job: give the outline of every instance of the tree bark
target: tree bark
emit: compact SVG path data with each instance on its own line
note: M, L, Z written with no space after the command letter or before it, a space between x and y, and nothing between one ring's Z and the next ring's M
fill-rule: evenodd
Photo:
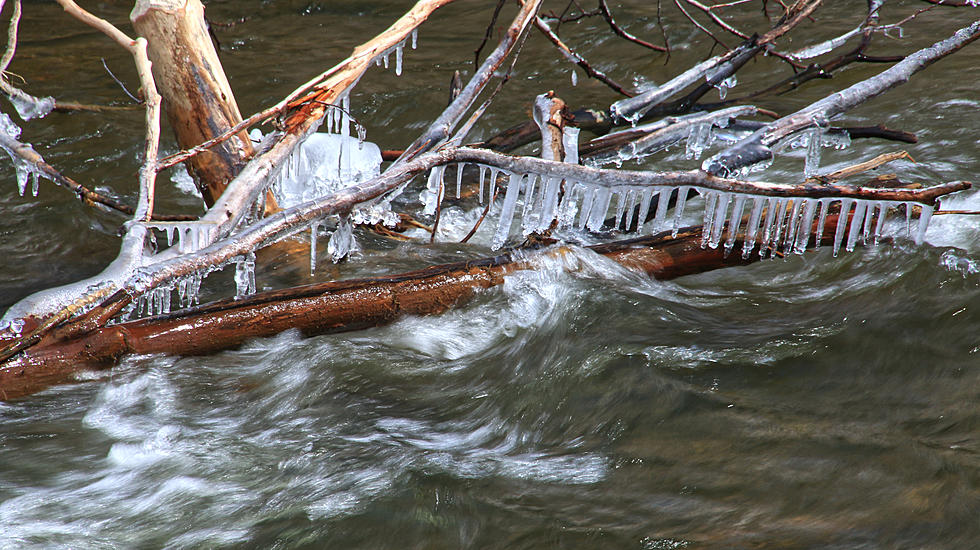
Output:
M187 149L223 133L242 120L237 104L209 35L201 0L138 0L130 16L136 32L147 39L154 78L158 85L169 124L174 130L179 147ZM228 184L241 170L254 151L246 133L242 131L230 139L188 160L188 168L198 185L208 207L212 206Z

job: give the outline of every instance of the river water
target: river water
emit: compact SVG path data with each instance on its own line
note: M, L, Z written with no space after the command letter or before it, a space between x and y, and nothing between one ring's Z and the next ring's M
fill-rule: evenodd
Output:
M360 332L303 339L290 332L209 357L128 357L114 368L0 407L0 548L685 548L968 548L980 540L980 230L975 216L936 216L921 248L903 239L835 257L827 250L664 282L651 281L583 251L518 275L455 311ZM398 17L408 2L248 2L210 1L207 13L214 22L246 21L216 28L227 72L244 114L270 104ZM843 151L824 151L825 170L904 148L915 158L881 169L924 184L975 179L980 138L980 46L975 44L839 120L854 125L884 124L918 134L915 146L864 140ZM114 257L121 218L86 207L45 182L38 198L18 196L9 164L4 162L0 204L0 310L33 291L93 275ZM463 1L434 16L419 33L419 50L407 52L402 77L375 68L353 92L353 110L382 149L406 146L445 105L452 70L468 73L493 3ZM101 65L134 87L133 63L106 38L66 18L54 3L26 2L14 72L27 78L27 91L85 103L124 103L126 98ZM97 114L53 114L25 125L25 137L54 165L79 181L133 199L142 131L140 110ZM664 2L667 31L675 50L669 60L611 36L598 18L561 27L568 42L625 85L663 81L704 57L709 43ZM538 36L531 37L512 79L472 137L485 137L527 118L533 95L553 89L572 106L609 105L613 92L579 74L573 87L570 67ZM390 272L490 254L487 237L471 246L393 242L358 233L361 252L339 267L322 260L315 280ZM879 36L875 53L887 55L926 45L969 23L980 10L962 8L933 11L906 25L902 39ZM861 22L859 2L834 2L780 47L790 50L845 32ZM864 64L757 105L786 113L884 68ZM655 4L637 1L613 6L619 20L634 33L660 43ZM260 288L308 282L306 257L259 267ZM161 179L161 211L201 212L201 200L171 184L168 174ZM731 94L742 93L788 69L765 58L750 65ZM764 173L767 180L798 182L803 156L792 153ZM888 3L883 20L891 23L927 5L911 1ZM124 25L127 2L88 4L102 16ZM679 150L649 159L650 168L692 167ZM224 296L234 288L229 272L208 279L206 296ZM943 207L980 210L980 194L971 190ZM755 30L764 28L757 11L733 21ZM469 228L444 222L448 234Z

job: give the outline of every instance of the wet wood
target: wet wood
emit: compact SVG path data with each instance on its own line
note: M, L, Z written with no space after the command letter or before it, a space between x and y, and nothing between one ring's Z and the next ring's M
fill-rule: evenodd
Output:
M518 270L534 269L534 254L566 254L569 248L557 246L542 249L517 261L509 254L468 262L441 265L397 275L316 284L257 294L243 300L227 299L165 315L109 326L61 342L46 341L22 352L0 367L0 399L15 399L68 380L78 371L110 367L125 354L163 354L200 355L237 347L249 339L272 336L288 329L299 329L305 336L357 330L386 324L406 315L435 315L466 301L479 291L501 284L505 276ZM740 239L732 254L725 256L723 248L701 248L701 227L684 228L673 238L669 232L589 247L592 251L658 279L669 279L726 267L746 265L760 260L757 253L743 260ZM838 216L828 214L822 244L831 244Z

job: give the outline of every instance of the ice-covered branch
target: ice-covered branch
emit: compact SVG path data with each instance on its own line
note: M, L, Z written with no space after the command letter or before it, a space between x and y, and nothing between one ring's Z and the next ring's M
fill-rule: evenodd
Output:
M456 0L420 0L414 7L386 30L368 42L356 48L350 56L309 80L274 105L254 114L220 134L192 148L175 154L161 160L157 170L163 170L180 163L227 140L240 132L287 111L309 102L323 102L327 97L331 102L343 91L355 83L374 60L415 34L418 28L437 9ZM337 92L337 86L342 85L345 87Z
M720 153L705 161L703 168L714 175L726 176L740 169L758 163L767 162L773 158L772 147L791 135L812 128L819 133L826 127L830 119L909 80L911 76L936 61L956 51L980 37L980 20L958 31L954 35L931 46L915 52L893 66L875 76L826 97L792 114L774 121Z
M30 179L33 178L35 195L38 180L43 177L74 192L84 203L114 210L132 216L136 212L134 208L113 198L89 189L63 174L45 161L30 145L20 142L16 135L16 127L7 115L0 113L0 147L10 155L14 163L21 194L25 193ZM193 221L198 216L184 215L164 215L154 214L151 219L165 221Z
M84 23L104 33L130 52L134 59L144 95L146 110L146 135L144 147L144 159L139 178L139 196L132 222L128 224L117 258L99 275L73 284L44 291L31 296L12 306L4 316L4 328L10 328L15 320L30 315L44 320L28 335L0 349L0 358L4 358L34 342L46 331L114 293L122 280L143 263L143 250L147 229L136 222L148 222L152 217L160 128L160 112L161 100L152 77L145 38L132 39L110 23L87 12L71 0L57 0L64 10Z

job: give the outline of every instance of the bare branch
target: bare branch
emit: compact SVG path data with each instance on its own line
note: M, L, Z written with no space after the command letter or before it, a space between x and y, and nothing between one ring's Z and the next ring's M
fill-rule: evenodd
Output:
M758 130L748 137L704 162L704 169L715 175L727 175L740 168L773 159L772 146L794 133L817 126L826 126L826 121L909 80L911 76L938 60L960 49L980 37L980 20L956 32L953 36L912 54L890 68L873 77L855 84L846 89L826 97L792 114L777 120Z
M568 60L582 68L588 76L600 81L618 93L630 98L634 95L625 89L619 84L602 72L594 68L580 55L573 51L555 34L547 23L540 17L535 17L535 23L536 27L557 47Z

